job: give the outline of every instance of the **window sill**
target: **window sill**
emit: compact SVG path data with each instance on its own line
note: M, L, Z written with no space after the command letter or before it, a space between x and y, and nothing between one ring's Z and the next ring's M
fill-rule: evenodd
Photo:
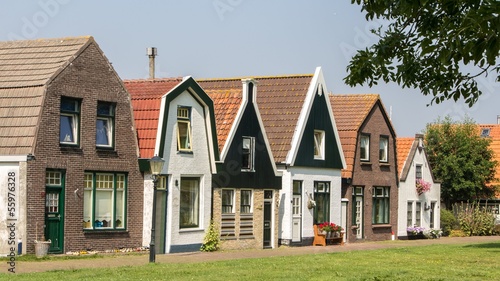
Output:
M83 154L83 150L77 145L65 145L61 144L60 147L61 152L64 153L82 154Z
M181 228L179 231L179 233L197 232L204 232L204 229L198 228Z
M96 153L100 156L103 157L118 157L118 153L112 148L101 148L97 147L96 149Z
M390 163L382 162L380 163L379 163L381 167L389 167L392 165Z
M362 167L363 165L370 166L373 164L370 162L361 162Z
M253 170L249 169L242 169L241 172L251 172L252 173L256 171L252 169Z
M130 232L126 229L83 229L84 234L109 234L124 233L128 233Z
M178 154L193 154L193 151L177 151Z
M372 228L390 228L393 226L390 224L374 224L373 223Z

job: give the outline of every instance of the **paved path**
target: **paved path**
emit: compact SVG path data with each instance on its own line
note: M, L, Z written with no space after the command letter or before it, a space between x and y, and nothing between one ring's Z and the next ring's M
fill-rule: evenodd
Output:
M281 247L277 249L257 250L221 251L209 253L198 252L156 255L156 263L190 263L248 258L261 258L268 257L338 252L403 247L419 246L435 244L463 244L500 242L500 236L482 236L480 237L453 237L455 238L444 237L439 239L405 240L351 243L341 246L337 245L331 246ZM16 262L16 273L39 272L54 270L67 270L83 268L111 267L126 266L134 266L147 264L149 260L149 253L142 254L113 254L102 258L88 259L74 259L55 261L40 261L24 262L20 261Z

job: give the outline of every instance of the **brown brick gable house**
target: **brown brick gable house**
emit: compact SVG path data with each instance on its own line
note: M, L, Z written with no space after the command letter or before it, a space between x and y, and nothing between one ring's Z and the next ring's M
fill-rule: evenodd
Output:
M329 95L343 149L347 167L342 170L342 198L348 203L347 214L347 241L354 242L360 240L384 240L391 239L392 232L397 233L398 201L398 186L396 144L396 135L378 94L363 94L361 95Z
M137 161L137 139L134 131L130 97L114 69L92 37L66 38L0 42L0 167L5 174L16 175L18 207L16 237L23 240L23 253L34 253L36 240L51 239L49 253L61 253L86 249L101 250L141 246L142 236L142 209L143 189ZM0 224L6 224L5 212L1 212ZM4 246L5 232L0 232L0 240ZM2 195L6 191L2 185Z

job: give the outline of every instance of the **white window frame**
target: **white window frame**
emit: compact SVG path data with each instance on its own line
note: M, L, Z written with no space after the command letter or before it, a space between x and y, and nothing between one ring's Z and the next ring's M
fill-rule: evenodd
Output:
M414 202L412 201L407 201L407 227L411 227L414 226L413 219L413 208Z
M232 214L236 211L234 209L235 197L235 190L233 189L222 189L221 192L221 210L222 214ZM229 199L229 201L225 203L225 199Z
M112 148L114 144L114 132L115 110L115 104L108 102L102 102L98 101L97 109L96 128L96 147ZM108 124L104 128L105 132L101 132L107 137L107 143L98 144L98 140L99 130L103 130L98 128L98 124L99 120L103 121ZM99 108L104 106L107 106L109 109L107 114L100 113Z
M255 158L255 137L243 136L242 139L242 156L241 171L250 172L256 171L255 170L255 164L254 166ZM243 165L246 161L247 165Z
M253 194L252 190L248 189L242 189L240 192L240 213L248 214L253 213L253 207L252 209L253 203ZM248 192L249 193L248 204L244 204L244 198L243 194ZM243 209L248 208L248 211Z
M65 145L78 145L79 141L80 114L81 110L80 105L80 101L76 99L61 97L60 112L60 117L59 140L60 144ZM61 139L62 129L62 118L63 116L70 119L70 130L73 135L73 139L72 141L68 139L69 135L68 133L64 138ZM75 106L73 110L63 108L65 103L71 103Z
M324 160L325 156L325 132L321 130L314 130L314 159L320 160Z
M389 161L388 156L389 138L388 136L380 136L379 143L379 161L385 163Z
M177 143L178 151L185 152L192 152L192 148L191 115L191 107L183 106L177 106ZM181 126L184 128L185 132L181 132Z
M372 224L390 224L390 187L376 186L373 188L372 201ZM382 205L380 210L376 210L377 206L376 202ZM382 211L382 218L377 219L376 214L380 215L380 211Z
M360 160L363 161L370 161L370 135L366 134L361 134L360 137ZM366 154L363 158L363 149L365 150L365 154Z

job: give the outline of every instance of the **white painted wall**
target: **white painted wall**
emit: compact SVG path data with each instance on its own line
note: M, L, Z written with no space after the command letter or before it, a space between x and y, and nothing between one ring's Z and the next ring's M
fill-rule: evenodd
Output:
M17 242L22 239L23 245L23 253L26 253L26 243L25 239L26 235L26 166L26 159L22 162L10 162L8 157L2 157L2 161L0 161L0 256L5 256L11 254L11 246L17 255L18 249ZM9 197L12 198L9 202ZM11 213L15 216L10 216Z
M212 174L210 157L209 150L213 148L209 147L204 109L194 98L189 92L185 91L170 103L169 107L164 151L164 155L159 155L166 161L162 173L169 176L168 188L167 215L167 230L166 253L170 252L170 247L174 245L182 245L202 243L207 228L210 222L210 212L212 196L211 189ZM198 177L200 181L200 227L195 229L179 229L179 221L180 203L179 198L181 177ZM179 153L177 150L177 106L191 106L192 153ZM152 194L153 186L150 175L145 175L144 212L143 244L148 246L150 239L151 220L152 204ZM178 181L178 186L174 186L176 181Z
M426 201L429 206L431 202L436 202L436 206L434 210L434 229L440 229L440 183L433 183L430 166L429 165L424 150L417 149L414 158L406 161L411 161L411 166L405 182L400 181L399 189L398 210L398 236L406 236L407 234L406 230L407 226L407 203L409 200L417 202L417 201L421 202L422 209L421 214L421 227L430 228L430 210L424 210L424 204ZM415 178L416 165L422 165L422 177L426 182L430 182L432 185L430 191L426 192L419 196L416 191ZM413 209L413 216L415 216L415 203Z
M330 221L341 225L341 169L325 169L298 167L289 167L285 170L278 170L283 173L282 182L282 189L280 192L280 213L281 221L279 231L279 239L292 239L292 205L291 201L293 193L293 181L296 180L302 181L302 237L314 237L313 222L313 209L307 209L308 193L314 196L314 182L319 181L330 182Z

